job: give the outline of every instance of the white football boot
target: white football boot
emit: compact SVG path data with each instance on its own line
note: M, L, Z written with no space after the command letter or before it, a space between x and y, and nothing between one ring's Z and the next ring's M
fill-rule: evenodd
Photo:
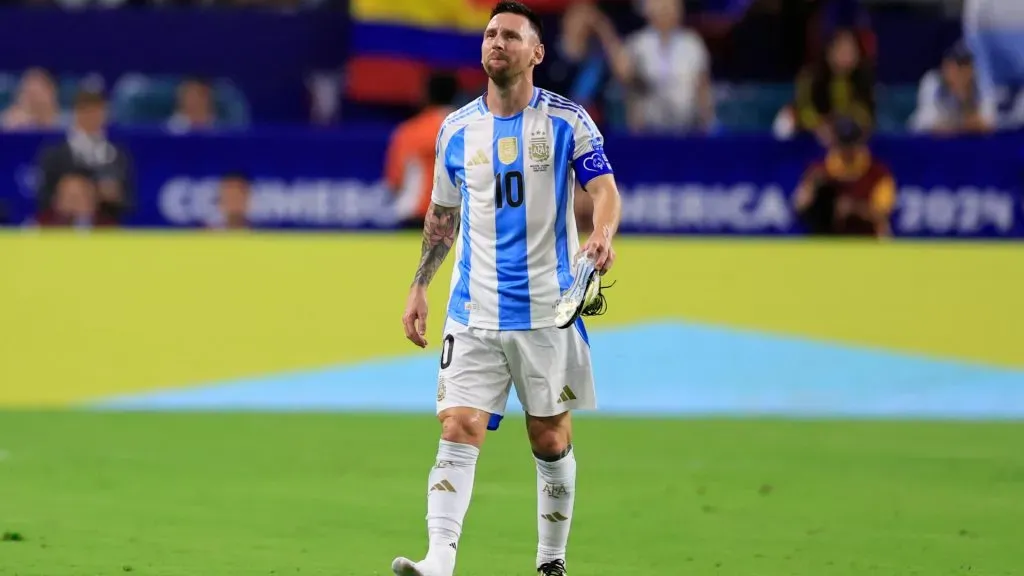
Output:
M395 576L451 576L450 571L446 574L441 569L431 565L425 560L418 563L404 557L399 557L394 559L392 566L392 570Z
M556 316L555 321L558 328L564 329L570 326L581 316L590 316L603 314L606 307L605 299L601 291L600 275L596 269L593 257L587 254L581 254L576 260L573 271L573 282L561 295L555 306Z

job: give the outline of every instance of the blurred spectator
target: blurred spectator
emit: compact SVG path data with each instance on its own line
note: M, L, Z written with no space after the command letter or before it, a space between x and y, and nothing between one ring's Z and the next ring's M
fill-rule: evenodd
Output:
M310 106L309 120L316 125L329 126L337 121L341 110L343 74L336 71L319 70L311 73L306 78L306 85Z
M612 54L621 49L621 42L612 21L594 5L593 0L581 0L570 5L563 15L560 33L555 40L550 43L543 62L536 71L535 82L540 86L571 99L586 108L596 122L601 123L604 117L603 98L610 76L605 54Z
M176 109L174 115L168 120L167 129L174 133L181 134L193 131L211 129L216 126L217 118L212 86L207 81L197 78L188 78L178 86Z
M868 61L862 57L863 52L857 37L851 30L841 29L831 38L824 57L819 62L809 66L797 77L795 112L798 132L813 132L824 145L830 145L832 137L830 122L831 118L841 116L853 118L865 132L873 129L875 116L875 83L873 71Z
M0 116L0 128L6 131L51 129L62 127L64 123L58 100L56 87L53 78L44 68L32 68L23 73L14 102Z
M815 5L818 16L814 34L810 38L814 53L821 52L821 42L831 37L837 32L843 30L849 30L856 36L861 52L861 57L869 61L874 61L877 53L877 38L872 28L872 17L867 5L871 3L861 0L804 0L805 4Z
M1019 0L964 0L963 15L963 31L965 39L976 60L977 75L983 88L990 90L998 88L1019 88L1024 86L1024 3Z
M682 0L645 0L642 6L648 25L628 38L625 47L610 55L614 74L624 86L627 93L627 122L633 132L682 134L710 130L716 120L710 73L710 57L704 41L698 34L682 26L684 11Z
M244 229L249 227L249 220L248 216L250 207L251 189L249 178L241 173L231 173L226 175L221 179L218 199L218 219L210 224L210 228L225 229Z
M1024 88L1018 92L1016 98L1011 98L1008 110L1000 116L998 123L1000 129L1016 129L1024 127Z
M458 91L456 79L450 74L439 73L431 76L428 82L425 105L419 113L398 125L391 136L385 159L385 181L396 198L398 216L406 227L421 228L430 203L433 181L435 148L438 132L446 116L453 111L453 103Z
M82 229L117 225L115 221L98 211L98 192L96 183L89 172L82 170L72 170L61 175L56 185L54 199L51 205L40 213L37 221L38 225L45 227L72 227Z
M107 110L106 101L101 93L89 90L81 90L76 96L72 123L64 142L44 148L38 162L41 175L41 181L37 195L39 209L44 212L51 207L56 194L57 184L66 173L83 171L88 172L96 183L98 195L98 218L119 222L130 212L134 195L133 164L127 151L109 141L106 136Z
M857 121L850 118L839 117L833 122L835 138L824 160L812 164L805 173L797 189L794 200L796 211L809 232L814 235L853 235L882 237L891 235L890 218L896 199L896 187L893 175L885 164L873 156L867 145L867 134Z
M911 119L911 129L917 132L948 135L969 133L988 132L994 129L997 117L997 101L992 91L980 85L975 75L972 55L962 43L958 43L945 54L940 70L932 70L925 74L920 83L917 107Z

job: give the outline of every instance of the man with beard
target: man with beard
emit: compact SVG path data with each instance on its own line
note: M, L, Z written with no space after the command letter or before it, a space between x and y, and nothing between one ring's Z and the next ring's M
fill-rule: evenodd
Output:
M570 410L596 408L588 336L579 316L602 313L603 305L599 277L615 262L612 240L620 221L621 201L600 133L583 107L561 96L533 86L533 69L545 58L540 19L520 2L499 2L482 36L482 65L489 78L487 93L446 118L438 134L431 204L425 220L421 258L402 318L407 338L419 347L426 347L427 287L452 247L456 246L451 292L442 339L436 408L442 431L435 463L429 474L427 502L428 552L421 562L396 557L391 567L398 576L452 576L464 519L470 503L477 460L486 431L498 429L512 384L526 413L527 434L535 457L538 496L536 573L546 576L564 576L566 549L574 505L576 464L572 447ZM573 190L577 179L593 200L593 234L580 250L574 218ZM569 316L555 313L561 294L590 294Z

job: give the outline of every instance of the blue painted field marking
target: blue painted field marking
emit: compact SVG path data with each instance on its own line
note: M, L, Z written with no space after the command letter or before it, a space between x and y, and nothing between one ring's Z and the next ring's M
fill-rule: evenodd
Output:
M687 323L659 323L612 330L594 331L591 335L600 413L636 415L746 415L955 418L1024 418L1024 372L957 361L926 358L885 351ZM224 382L205 386L109 398L88 405L92 408L130 410L228 410L433 412L436 392L437 355L422 354L403 358ZM513 392L508 403L509 414L521 409Z

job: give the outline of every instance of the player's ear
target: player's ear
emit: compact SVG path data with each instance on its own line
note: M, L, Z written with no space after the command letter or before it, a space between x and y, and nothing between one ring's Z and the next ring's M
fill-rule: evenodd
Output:
M538 43L535 47L533 56L532 63L535 66L539 65L543 60L545 55L545 48L543 44Z

